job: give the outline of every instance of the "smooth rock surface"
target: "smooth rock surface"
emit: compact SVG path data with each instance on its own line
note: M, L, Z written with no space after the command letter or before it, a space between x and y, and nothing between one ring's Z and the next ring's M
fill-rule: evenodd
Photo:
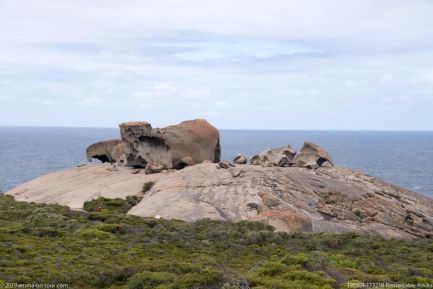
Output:
M25 183L5 193L14 196L16 200L40 203L57 204L65 205L75 209L81 209L86 201L100 197L115 198L125 198L130 195L135 195L140 194L144 183L154 181L164 174L159 174L147 175L143 172L139 172L133 169L106 163L97 165L87 165L69 169L45 175Z
M176 171L148 175L123 167L117 168L107 164L81 167L47 175L17 187L6 193L15 196L16 200L61 204L80 209L85 201L99 196L116 197L139 194L144 183L151 181L156 182L152 188L144 194L142 201L130 210L129 214L141 216L157 216L192 221L204 218L233 221L246 220L256 220L272 225L278 230L290 232L345 232L349 231L379 234L388 238L410 239L416 237L431 238L433 231L433 200L414 192L387 183L362 173L339 167L321 167L315 170L298 167L268 167L245 165L238 165L224 169L218 169L214 163L204 163Z

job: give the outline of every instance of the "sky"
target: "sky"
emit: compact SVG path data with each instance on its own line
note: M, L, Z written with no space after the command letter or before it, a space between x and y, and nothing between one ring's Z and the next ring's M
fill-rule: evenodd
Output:
M220 129L344 130L433 130L433 0L266 0L169 0L95 0L47 1L0 0L0 125L17 126L116 127L120 122L140 120L151 122L155 128L189 119L204 118Z

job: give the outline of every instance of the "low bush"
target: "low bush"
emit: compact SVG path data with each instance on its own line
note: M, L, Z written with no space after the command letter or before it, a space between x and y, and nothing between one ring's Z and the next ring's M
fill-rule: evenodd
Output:
M174 284L173 283L176 278L175 274L164 272L151 272L145 271L135 275L128 279L127 285L129 289L145 289L168 288L173 288ZM163 284L171 286L165 286L163 287L158 285L165 285Z
M317 289L348 288L346 282L429 283L433 284L433 240L415 240L411 241L387 240L377 236L354 234L290 234L273 231L272 227L259 223L246 221L235 223L205 219L195 222L136 217L125 214L137 199L111 199L102 198L86 203L86 211L74 211L62 206L18 202L8 196L0 196L0 282L26 283L66 283L71 288L130 288L187 289L191 288L214 289L218 288L231 289L298 289L309 288ZM97 211L102 206L102 212Z
M142 196L127 196L126 199L117 198L113 199L102 197L89 201L84 203L84 209L89 212L107 211L117 213L126 213L141 200Z

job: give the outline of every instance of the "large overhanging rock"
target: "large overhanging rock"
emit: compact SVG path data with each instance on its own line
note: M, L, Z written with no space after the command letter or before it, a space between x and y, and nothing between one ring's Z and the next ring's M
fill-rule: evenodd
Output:
M177 125L170 126L163 128L152 128L151 124L147 122L127 122L119 125L120 128L121 140L100 142L92 145L87 149L87 155L88 159L95 158L105 161L127 166L147 168L147 172L151 173L158 172L164 169L169 169L173 168L180 169L184 167L200 163L206 160L213 162L219 162L221 151L219 141L219 134L218 130L203 119L198 119L183 122Z
M316 168L321 166L327 162L332 166L334 166L333 160L328 152L316 144L309 142L305 142L299 153L294 160L296 166L311 168Z
M112 153L112 152L115 147L122 142L120 139L115 139L113 140L101 141L93 144L89 146L86 150L86 156L88 160L88 161L92 161L92 157L93 158L97 159L104 163L105 162L114 162L115 157L114 159Z
M292 163L292 161L296 154L296 151L289 145L281 147L272 149L268 149L264 151L259 154L252 157L250 161L251 165L274 166L279 166L281 167L286 166L290 166Z

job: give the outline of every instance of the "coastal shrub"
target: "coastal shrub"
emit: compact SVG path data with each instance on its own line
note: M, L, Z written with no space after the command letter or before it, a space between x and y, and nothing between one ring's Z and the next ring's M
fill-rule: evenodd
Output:
M310 259L308 254L304 253L298 253L300 254L292 255L287 255L282 258L281 262L286 265L302 265L302 266L306 265L309 260Z
M329 255L329 259L334 266L338 268L357 268L359 267L356 262L355 262L349 258L341 254L336 254L332 255L333 254Z
M176 278L175 274L164 272L149 272L145 271L135 275L128 279L128 289L151 289L162 288L162 287L158 285L167 284L173 284L173 282ZM173 288L172 286L168 287L167 286L163 288Z
M95 238L100 239L106 239L111 237L113 235L111 234L106 232L98 229L99 228L83 228L85 229L81 229L76 232L79 236L87 240Z
M206 286L215 288L217 284L220 288L222 285L222 275L219 271L212 269L206 268L197 272L191 272L184 274L178 279L178 283L179 289L200 288L206 288Z
M96 199L86 206L89 211L73 211L63 206L18 202L8 196L0 196L0 281L21 283L66 283L71 288L151 288L168 289L197 288L210 289L311 288L316 289L345 288L349 279L361 282L414 283L433 283L433 239L420 239L409 241L387 240L377 236L357 234L300 233L294 234L274 232L272 227L256 222L246 221L235 223L205 219L194 222L137 217L125 214L125 200ZM101 213L97 209L102 203L104 208Z
M85 202L83 207L86 211L91 212L98 212L99 210L104 211L119 213L126 213L141 200L142 196L127 196L126 199L117 198L113 199L102 197L89 201Z
M228 283L224 283L221 288L222 289L239 289L241 288L237 285Z
M335 281L332 279L326 276L325 272L320 271L312 272L306 271L300 267L307 262L308 258L306 254L302 253L292 257L286 256L280 259L275 256L261 267L256 270L250 277L253 283L258 288L292 289L301 289L305 288L318 289L331 289Z

